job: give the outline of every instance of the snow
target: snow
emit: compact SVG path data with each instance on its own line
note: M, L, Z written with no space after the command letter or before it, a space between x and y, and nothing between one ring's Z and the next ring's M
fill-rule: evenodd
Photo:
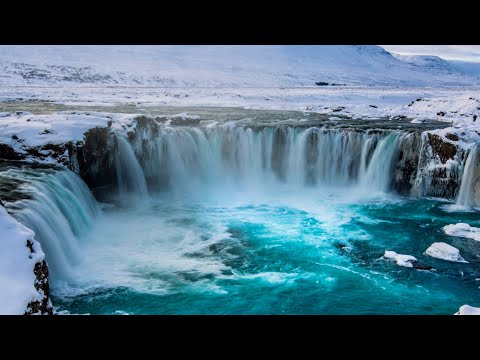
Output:
M441 242L435 242L426 250L425 254L432 257L448 261L465 263L469 263L461 257L458 249L448 244Z
M249 46L149 46L19 46L5 45L0 47L0 85L18 86L27 85L71 85L78 84L82 86L101 85L115 86L122 85L134 86L193 87L291 87L314 86L316 82L352 86L478 86L480 82L477 74L473 71L464 71L469 66L458 67L438 57L408 57L394 56L379 46L367 45Z
M10 145L16 152L26 154L28 148L43 146L47 144L63 144L72 141L74 142L83 140L84 134L88 129L95 127L107 127L110 121L112 129L121 132L132 126L135 115L127 114L118 114L91 112L61 112L45 115L36 115L26 112L12 113L0 118L0 143ZM50 151L44 150L40 153L48 157L43 162L56 162L48 156Z
M174 115L169 115L168 118L176 118L184 120L191 119L196 120L194 119L198 119L201 117L198 115L194 115L190 114L187 112L183 113L181 113Z
M458 223L456 224L451 224L444 227L443 226L443 230L447 235L466 238L472 239L478 241L480 241L480 228L472 227L468 224L464 223Z
M44 254L38 242L34 240L34 233L30 230L11 217L1 205L0 208L0 314L12 315L13 314L24 314L29 303L33 301L40 301L44 296L35 289L34 284L36 279L33 271L36 263L44 260ZM31 253L27 246L27 240L31 241L35 253Z
M398 266L413 268L413 262L418 260L413 256L409 255L398 254L395 252L386 250L383 258L395 260Z
M468 305L464 305L460 307L458 312L453 315L480 315L480 308L474 307Z

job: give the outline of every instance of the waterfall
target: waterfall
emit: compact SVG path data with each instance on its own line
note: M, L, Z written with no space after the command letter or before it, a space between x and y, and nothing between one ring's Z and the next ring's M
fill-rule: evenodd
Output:
M388 191L391 185L393 174L393 169L395 156L399 149L399 145L402 137L406 135L399 132L392 132L380 141L374 151L369 165L365 172L365 173L361 180L361 186L380 191Z
M141 198L145 198L148 194L147 184L146 183L144 174L142 169L129 142L124 138L120 136L116 136L117 149L115 159L115 163L118 189L121 195L132 193Z
M479 146L475 146L469 151L467 159L465 163L460 187L459 193L455 204L467 207L471 207L476 205L475 200L475 186L478 179L478 152Z
M134 158L133 150L123 138L121 144L124 154L118 157L125 163L121 167L128 169L121 177L124 182L127 176L131 177L127 182L138 184L137 190L140 194L146 192L143 179L145 179L149 189L155 191L182 191L186 189L197 189L206 185L241 188L255 188L282 183L295 186L315 185L344 186L364 182L374 186L380 190L388 190L390 171L401 135L399 132L371 132L313 127L309 128L298 128L285 125L274 127L248 127L238 126L232 123L202 127L164 127L154 133L145 129L137 129L136 137L133 141L139 163ZM139 181L132 178L138 175Z
M43 249L53 277L58 278L68 278L71 274L71 267L81 259L80 243L82 236L86 234L99 210L96 202L86 184L75 174L69 170L31 169L14 168L6 171L0 171L0 177L3 181L8 180L19 184L16 192L21 194L18 200L11 199L5 206L15 218L34 231L36 240L40 242Z

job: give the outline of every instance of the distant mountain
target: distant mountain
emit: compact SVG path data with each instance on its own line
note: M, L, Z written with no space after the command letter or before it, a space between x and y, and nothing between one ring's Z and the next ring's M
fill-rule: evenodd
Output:
M402 61L424 70L430 71L433 73L454 74L458 74L458 69L455 69L448 61L441 58L437 56L427 55L418 55L410 56L395 54L393 56Z
M463 61L455 61L449 60L450 64L455 68L465 74L472 76L480 76L480 63L467 62Z
M378 46L336 46L294 46L0 46L0 85L44 85L127 86L190 87L277 87L328 86L480 86L480 65L447 61L435 56L395 56Z

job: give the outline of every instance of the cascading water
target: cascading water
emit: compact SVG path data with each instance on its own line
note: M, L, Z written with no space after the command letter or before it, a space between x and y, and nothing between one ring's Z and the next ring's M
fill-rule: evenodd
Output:
M406 135L399 132L394 132L389 134L379 142L373 153L370 163L360 181L362 186L386 192L386 191L390 190L393 172L394 161L399 150L399 145L402 139Z
M468 264L458 264L463 278L452 276L450 267L424 256L425 248L443 236L438 229L459 219L476 220L467 212L450 218L444 215L434 200L398 198L375 194L390 191L399 160L409 156L402 146L415 142L412 134L389 130L359 131L352 129L303 128L285 125L258 127L241 126L232 122L201 127L160 127L154 131L140 125L128 139L117 134L113 157L118 200L127 195L127 205L99 213L98 206L83 182L71 171L11 169L0 173L0 177L21 181L19 198L6 200L8 211L36 232L36 239L42 244L52 271L54 305L75 313L197 313L261 314L270 313L451 313L479 296L474 284L479 273ZM381 258L386 249L416 256L421 263L436 268L435 286L424 278L431 275L400 267ZM475 180L471 176L476 149L471 151L465 166L463 186L470 188ZM417 165L418 158L412 157L411 169ZM136 198L149 201L131 202ZM408 178L416 177L413 170Z
M4 181L16 182L20 184L16 192L22 195L18 200L7 203L6 207L13 216L35 232L35 237L40 243L46 254L46 259L51 270L52 278L57 279L68 278L71 274L71 268L81 260L81 248L79 241L88 231L99 210L96 202L87 186L77 175L68 170L38 169L23 169L13 168L0 172L0 178Z
M143 171L139 163L131 146L126 139L120 136L116 137L117 148L115 155L115 164L117 176L117 185L121 196L130 193L135 193L137 197L144 198L148 196L148 190Z
M274 186L280 183L293 186L315 185L320 186L344 186L359 183L368 183L372 190L387 191L392 163L402 134L394 132L390 134L381 132L370 134L364 131L353 131L316 128L297 128L284 125L274 127L252 128L237 126L232 123L201 128L195 127L161 128L158 135L138 133L135 147L144 172L139 171L136 165L130 173L140 174L141 178L145 177L151 189L162 190L185 191L193 188L197 189L206 185L250 189ZM130 145L125 140L122 143L125 148Z
M455 204L466 207L471 207L477 205L474 192L476 183L478 180L479 175L478 172L478 160L479 146L477 144L469 151L467 159L465 163L459 193Z

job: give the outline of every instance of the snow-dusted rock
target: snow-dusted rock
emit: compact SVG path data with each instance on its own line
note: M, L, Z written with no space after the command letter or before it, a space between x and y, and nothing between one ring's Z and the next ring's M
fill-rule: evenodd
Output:
M448 261L456 262L467 263L460 255L460 253L458 249L448 244L441 242L434 242L425 252L425 254L432 257Z
M29 229L10 216L4 208L0 205L0 314L48 313L51 313L51 305L48 298L48 269L44 260L45 256L39 244L34 238L34 233Z

